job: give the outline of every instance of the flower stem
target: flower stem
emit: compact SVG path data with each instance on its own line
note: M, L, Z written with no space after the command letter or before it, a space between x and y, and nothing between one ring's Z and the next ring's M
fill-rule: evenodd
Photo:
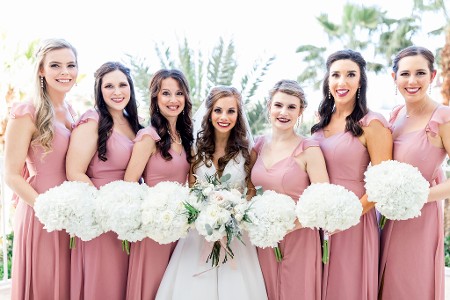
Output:
M128 241L127 240L123 240L122 243L122 250L126 252L129 256L130 252L130 246Z
M277 262L281 262L283 258L283 256L280 248L278 247L280 246L276 246L275 248L274 246L274 251L276 260Z
M379 228L382 229L383 229L387 220L387 218L383 215L381 215L379 223Z
M329 262L329 247L328 242L329 236L328 238L328 233L325 232L324 234L323 249L322 261L325 265L326 264Z
M70 249L74 249L76 245L76 241L74 236L71 236L70 238L69 247Z

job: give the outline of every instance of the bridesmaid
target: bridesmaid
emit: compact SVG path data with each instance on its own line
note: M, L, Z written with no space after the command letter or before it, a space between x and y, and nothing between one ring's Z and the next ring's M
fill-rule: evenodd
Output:
M34 213L33 206L37 196L51 188L59 185L66 180L65 159L75 115L74 111L65 99L67 94L75 84L78 73L77 53L74 47L63 39L49 39L42 42L36 54L36 65L34 83L35 94L32 101L13 104L6 132L5 169L5 182L19 198L15 212L11 299L69 299L70 261L69 236L65 231L46 232Z
M394 140L394 159L416 166L429 182L431 187L428 201L422 209L420 217L402 221L394 221L388 220L382 232L381 247L380 280L380 298L384 300L397 299L444 300L444 233L442 200L450 197L450 181L445 179L442 175L441 165L446 157L450 152L450 108L434 101L427 93L436 75L434 67L434 56L428 49L417 46L410 46L400 51L394 59L392 76L398 90L405 100L405 104L394 108L391 117L390 122Z
M153 186L162 181L175 181L186 185L191 158L191 147L193 143L193 127L191 117L192 104L190 98L188 82L182 71L161 69L153 75L150 84L150 107L151 125L139 131L135 139L132 155L125 174L125 181L138 181L142 176L146 185ZM161 245L149 238L145 238L144 240L132 243L130 251L130 262L128 272L127 294L126 299L132 300L147 299L154 299L159 286L177 242Z
M323 98L319 106L319 122L312 127L313 138L319 142L325 158L331 183L341 185L353 192L360 198L364 208L363 213L358 224L344 231L333 234L329 239L329 245L330 255L328 264L324 265L322 299L373 300L377 298L379 243L379 235L376 214L373 202L367 202L364 186L364 173L369 164L375 165L392 158L392 137L386 120L381 114L370 111L367 107L366 93L367 89L366 62L359 52L348 49L335 52L328 57L326 64L327 69L323 83Z
M255 186L260 186L265 190L271 190L288 195L297 201L302 193L311 183L322 182L329 182L324 158L317 142L297 135L294 128L307 105L303 90L295 80L282 80L277 82L269 93L268 109L272 130L271 136L262 136L257 140L251 155L258 156L251 172L251 180ZM288 299L312 299L321 300L321 242L318 230L303 228L297 224L297 229L286 235L280 246L283 256L282 262L277 262L272 248L257 248L259 260L263 274L269 300Z
M78 121L71 137L66 162L68 179L74 181L81 181L86 182L98 188L115 180L123 180L126 168L132 152L133 140L141 127L138 120L137 109L133 82L128 68L117 62L106 62L95 73L95 109L91 109L84 113ZM71 264L71 294L70 299L96 299L121 300L125 298L127 281L128 255L122 250L121 243L116 233L110 231L90 241L84 242L78 239L72 253Z

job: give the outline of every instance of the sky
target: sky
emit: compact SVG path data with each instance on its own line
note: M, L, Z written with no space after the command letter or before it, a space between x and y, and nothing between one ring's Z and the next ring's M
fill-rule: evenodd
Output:
M154 53L154 42L164 42L166 45L176 47L179 40L186 37L192 47L198 47L206 54L216 45L220 37L234 40L238 65L237 73L248 72L255 61L275 55L276 59L270 69L258 92L258 97L264 97L275 82L282 78L296 79L302 70L301 57L295 51L298 46L308 44L327 46L330 53L340 49L330 44L315 18L321 13L328 13L331 20L337 23L340 19L343 5L347 2L378 6L387 11L389 17L394 18L406 17L410 14L413 0L394 1L390 0L370 0L360 1L329 0L303 1L231 0L225 1L209 0L170 0L166 1L116 0L105 1L101 0L58 1L50 0L4 0L0 19L1 49L17 49L25 46L32 40L53 37L64 37L77 48L80 74L86 74L86 78L81 81L75 89L89 91L93 90L93 73L103 63L109 60L122 61L127 54L146 59L149 63L153 72L160 68ZM375 110L382 109L400 103L400 99L394 95L394 86L391 75L387 72L376 76L369 76L369 106ZM423 33L413 41L428 47L433 51L444 44L444 36L440 39L430 39ZM310 103L308 111L315 110L320 100L320 92L304 85L307 98ZM425 31L439 27L444 18L427 18L422 25ZM28 75L24 71L14 73L16 80L25 82ZM440 97L439 92L435 91L433 96Z

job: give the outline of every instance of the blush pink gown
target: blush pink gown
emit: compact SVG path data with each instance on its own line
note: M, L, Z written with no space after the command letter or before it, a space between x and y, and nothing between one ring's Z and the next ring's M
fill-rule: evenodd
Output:
M72 252L71 267L71 300L77 300L81 299L92 300L106 299L111 300L125 300L127 280L128 262L129 257L122 249L122 244L116 233L109 231L92 240L84 242L77 238L76 245ZM103 162L98 157L98 153L96 152L89 165L86 173L97 188L116 180L123 180L126 168L132 152L133 142L125 136L113 130L107 142L107 161ZM99 116L97 112L93 110L89 110L82 115L76 126L82 126L90 119L98 122Z
M383 300L395 300L399 299L418 300L444 300L444 250L443 213L442 200L425 204L421 211L421 216L409 220L397 221L388 220L382 232L381 241L380 284L382 281L382 289L380 295ZM436 136L439 125L450 122L450 107L439 105L433 113L427 125L424 129L402 134L394 139L394 159L417 167L428 181L433 186L443 181L441 166L446 156L446 149L434 147L428 140L427 135ZM394 137L396 132L394 124L402 105L394 109L390 121Z
M177 242L162 245L149 238L146 238L140 241L131 244L130 253L130 261L128 273L127 295L126 299L131 300L151 300L155 299L157 291L173 251ZM143 175L144 181L148 186L153 186L162 181L175 181L185 185L187 178L190 166L186 159L186 154L184 150L179 154L171 148L169 152L172 156L172 160L166 161L158 152L151 156L148 162ZM157 142L161 139L153 127L146 127L138 132L135 142L142 140L143 136L148 135Z
M375 208L361 217L358 224L344 231L335 234L329 238L329 263L324 265L322 292L322 299L369 300L376 300L378 288L379 235ZM320 146L325 157L330 183L343 186L356 194L360 198L365 194L364 183L364 173L371 160L366 147L355 137L349 132L340 132L326 138L322 129L313 134L313 138L320 142ZM369 125L372 120L379 120L385 127L389 127L387 121L381 114L369 111L360 121L360 125L364 127Z
M33 299L37 300L58 299L68 299L70 282L70 262L69 235L64 231L54 231L50 233L43 229L43 225L35 216L33 208L19 198L14 217L14 233L11 299ZM24 170L25 178L38 193L44 193L49 189L59 185L66 180L65 163L65 158L68 147L71 131L59 122L54 122L55 135L52 144L52 151L43 156L43 150L41 146L29 147ZM35 107L30 103L17 103L11 109L10 118L16 118L29 117L35 121ZM72 116L76 115L71 111Z
M276 261L273 248L257 248L258 256L264 279L269 300L285 300L298 299L319 300L321 296L321 245L319 231L306 228L289 233L279 245L284 258L280 264ZM257 139L254 150L259 154L250 176L255 186L260 186L265 190L272 190L276 192L285 194L297 201L302 193L310 184L308 174L298 166L294 158L309 147L319 146L318 142L308 139L303 139L290 156L276 163L270 168L265 168L264 159L260 154L265 142L265 137Z

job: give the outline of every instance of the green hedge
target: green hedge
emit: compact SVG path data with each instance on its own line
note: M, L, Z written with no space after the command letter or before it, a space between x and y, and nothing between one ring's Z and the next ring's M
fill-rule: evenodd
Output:
M8 272L8 278L11 278L12 258L13 238L13 232L11 232L11 233L7 235L7 242L6 240L7 246L7 254ZM4 271L3 258L3 254L4 253L0 252L0 279L4 278L3 277Z

